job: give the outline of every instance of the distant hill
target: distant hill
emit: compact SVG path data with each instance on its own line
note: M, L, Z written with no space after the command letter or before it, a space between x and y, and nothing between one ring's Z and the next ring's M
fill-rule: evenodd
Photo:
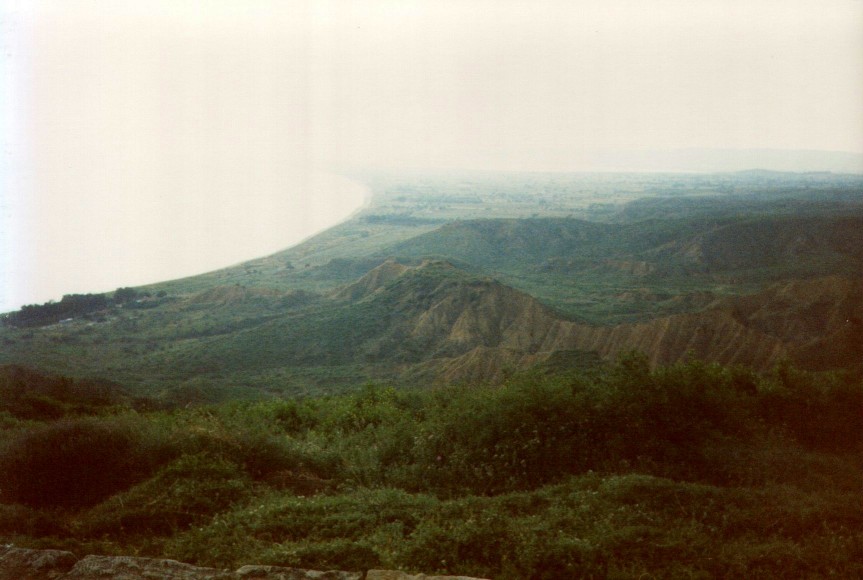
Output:
M455 222L387 249L390 254L407 257L443 256L495 270L521 270L530 266L547 269L564 268L574 269L589 268L613 260L642 260L652 263L651 272L679 269L716 273L731 271L780 267L819 270L818 263L831 262L825 268L863 266L863 212L853 216L750 218L733 217L667 220L654 220L632 224L604 224L572 219L484 220Z
M779 284L753 295L715 299L700 311L654 318L644 322L599 326L570 321L529 295L489 278L475 276L446 262L431 260L412 267L389 260L329 297L223 288L191 296L160 308L137 312L133 317L119 316L96 330L85 320L46 330L41 337L24 340L18 355L31 364L74 373L75 366L57 359L26 357L28 346L33 354L53 343L55 351L78 352L74 364L92 375L111 368L116 376L173 389L204 383L243 386L256 390L281 386L289 391L304 385L336 387L345 382L381 379L404 385L426 385L444 382L495 382L516 371L581 353L593 353L606 360L633 349L644 352L653 364L667 364L690 357L765 370L786 358L808 369L858 368L863 360L863 290L859 279L835 276ZM119 344L85 337L98 337L97 332L125 336Z
M122 384L132 392L152 394L183 402L253 396L301 396L350 390L370 379L413 387L445 382L495 382L532 365L548 369L589 367L629 350L641 350L655 364L673 362L689 356L765 370L785 358L811 369L860 368L863 261L863 180L846 176L805 176L751 172L744 175L696 176L589 176L531 175L508 181L499 175L419 176L415 182L381 179L367 212L294 248L212 273L137 289L134 301L104 300L82 315L54 316L23 325L12 315L0 329L0 364L20 364L73 377L99 377Z
M576 156L570 163L588 166L598 171L716 172L752 171L757 172L810 172L863 173L863 153L835 151L765 149L723 149L691 148L670 150L599 150L583 154L583 160Z
M749 292L774 282L838 273L848 275L863 272L863 212L845 216L726 216L656 220L619 224L607 224L571 219L484 220L455 222L387 249L387 254L413 258L448 258L479 274L491 274L577 319L598 323L645 319L704 307L703 293Z

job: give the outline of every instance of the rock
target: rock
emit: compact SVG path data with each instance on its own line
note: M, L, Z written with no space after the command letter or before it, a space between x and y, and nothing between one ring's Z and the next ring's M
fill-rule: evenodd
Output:
M235 580L238 576L232 572L211 568L198 567L168 559L160 559L119 556L87 556L76 563L66 575L62 576L62 580L103 580L109 578L116 580L130 580L155 579L172 580Z
M369 570L365 576L365 580L485 580L483 579L461 576L431 576L423 574L411 575L400 571L380 570Z
M123 580L163 579L168 580L362 580L364 574L357 572L331 571L316 571L274 566L256 565L243 566L235 572L211 568L199 567L167 559L138 558L134 557L89 556L79 561L61 580L92 580L109 578Z
M70 552L57 550L34 550L4 546L0 548L0 580L49 580L58 578L72 568L77 560L76 556Z
M33 550L6 546L0 548L0 580L143 580L402 580L483 580L461 576L447 576L411 575L400 571L372 570L367 573L340 571L319 571L264 565L246 565L233 572L215 568L199 567L169 559L146 558L123 556L87 556L79 560L73 553L57 550Z
M260 579L269 580L362 580L363 576L362 573L356 572L334 571L315 571L274 566L254 565L248 565L237 569L236 574L241 578L251 580L256 580Z

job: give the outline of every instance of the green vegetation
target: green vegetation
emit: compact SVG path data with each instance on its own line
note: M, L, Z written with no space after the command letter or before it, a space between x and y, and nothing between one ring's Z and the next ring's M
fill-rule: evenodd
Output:
M752 172L732 175L509 175L477 173L367 177L376 194L372 205L353 219L286 251L205 275L102 295L74 295L5 315L0 334L0 439L0 540L23 546L65 548L78 552L161 556L228 568L247 563L360 570L375 567L509 579L689 577L863 577L863 438L863 357L863 220L860 176ZM713 360L748 361L764 373L687 359L690 348ZM676 365L653 367L644 356L609 357L634 345Z
M74 551L162 556L216 567L258 563L317 568L364 569L380 567L508 579L579 577L856 577L863 574L863 508L859 501L863 446L858 429L863 415L863 383L847 373L807 373L782 364L764 377L745 370L692 361L650 371L643 356L629 355L608 368L585 373L519 374L500 387L400 390L368 384L353 395L154 410L132 410L129 401L101 407L100 418L83 415L68 394L64 416L33 418L7 411L0 440L0 530L3 540L24 546L66 548ZM26 376L38 386L64 380L30 372Z
M493 280L527 294L552 310L556 318L602 328L721 310L743 326L749 341L780 341L782 354L809 369L860 368L861 352L860 274L863 270L863 216L860 198L863 182L859 176L757 173L709 175L603 174L504 174L468 172L458 174L363 175L374 191L374 201L358 216L289 250L204 275L140 288L119 288L110 296L73 297L5 315L0 330L0 364L19 364L72 377L108 377L139 395L158 396L180 403L347 392L368 379L397 385L434 384L447 369L465 368L457 359L477 347L498 348L495 332L484 333L482 341L445 341L457 313L444 311L451 306L472 307L456 294L478 296L466 279ZM389 260L415 267L431 257L456 265L444 275L466 282L445 295L434 280L395 281L390 291L376 297L362 291L352 298L339 291ZM779 302L783 309L766 313L731 301L769 291L782 294L774 286L824 277L822 288ZM420 337L409 327L423 315L410 304L438 308L428 319L441 324ZM476 314L492 326L508 317L510 305L502 300ZM497 377L499 361L510 362L504 352L473 363ZM546 343L522 337L516 344L530 344L522 359ZM686 350L683 336L674 352L660 360L676 361ZM656 352L634 338L622 348L644 348L657 360ZM806 321L800 333L790 318Z
M84 316L107 309L110 303L104 295L98 294L71 294L64 296L59 303L51 302L40 305L25 305L18 311L6 314L2 318L2 322L7 325L19 328L30 328L55 324L64 320Z
M631 223L606 224L568 218L562 219L475 220L454 222L388 249L389 254L415 259L425 257L446 258L477 274L491 274L505 283L526 292L574 318L600 324L650 319L662 315L698 310L706 304L700 300L680 300L687 295L710 293L717 295L746 293L780 280L859 272L863 263L863 219L858 211L854 216L719 216L653 219ZM634 304L633 293L645 299Z
M14 365L0 366L0 415L9 421L20 420L47 420L75 416L102 415L131 405L142 409L153 402L142 399L133 399L116 383L103 380L75 380L64 377L50 377L26 368Z
M25 430L7 439L0 454L0 464L3 468L2 493L6 500L35 507L70 507L91 505L125 488L145 474L152 458L133 425L119 419L106 420L86 419L66 420Z

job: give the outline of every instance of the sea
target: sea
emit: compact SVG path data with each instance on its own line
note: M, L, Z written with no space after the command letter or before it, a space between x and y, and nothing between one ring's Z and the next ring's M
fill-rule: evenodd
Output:
M149 196L136 195L95 198L46 199L18 197L8 191L0 196L0 312L14 311L23 305L59 301L65 294L110 292L120 287L145 285L204 273L281 251L342 222L360 210L371 198L370 190L361 183L333 173L312 172L283 183L278 191L238 191L231 195L173 192Z

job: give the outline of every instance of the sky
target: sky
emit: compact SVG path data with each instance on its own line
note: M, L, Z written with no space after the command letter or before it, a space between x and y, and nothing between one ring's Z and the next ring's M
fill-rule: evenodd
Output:
M644 153L712 150L741 151L789 150L863 152L863 0L585 0L295 0L0 0L0 152L0 311L77 292L100 291L202 272L282 249L342 219L361 205L365 192L330 175L366 166L527 170L587 170L608 152Z

